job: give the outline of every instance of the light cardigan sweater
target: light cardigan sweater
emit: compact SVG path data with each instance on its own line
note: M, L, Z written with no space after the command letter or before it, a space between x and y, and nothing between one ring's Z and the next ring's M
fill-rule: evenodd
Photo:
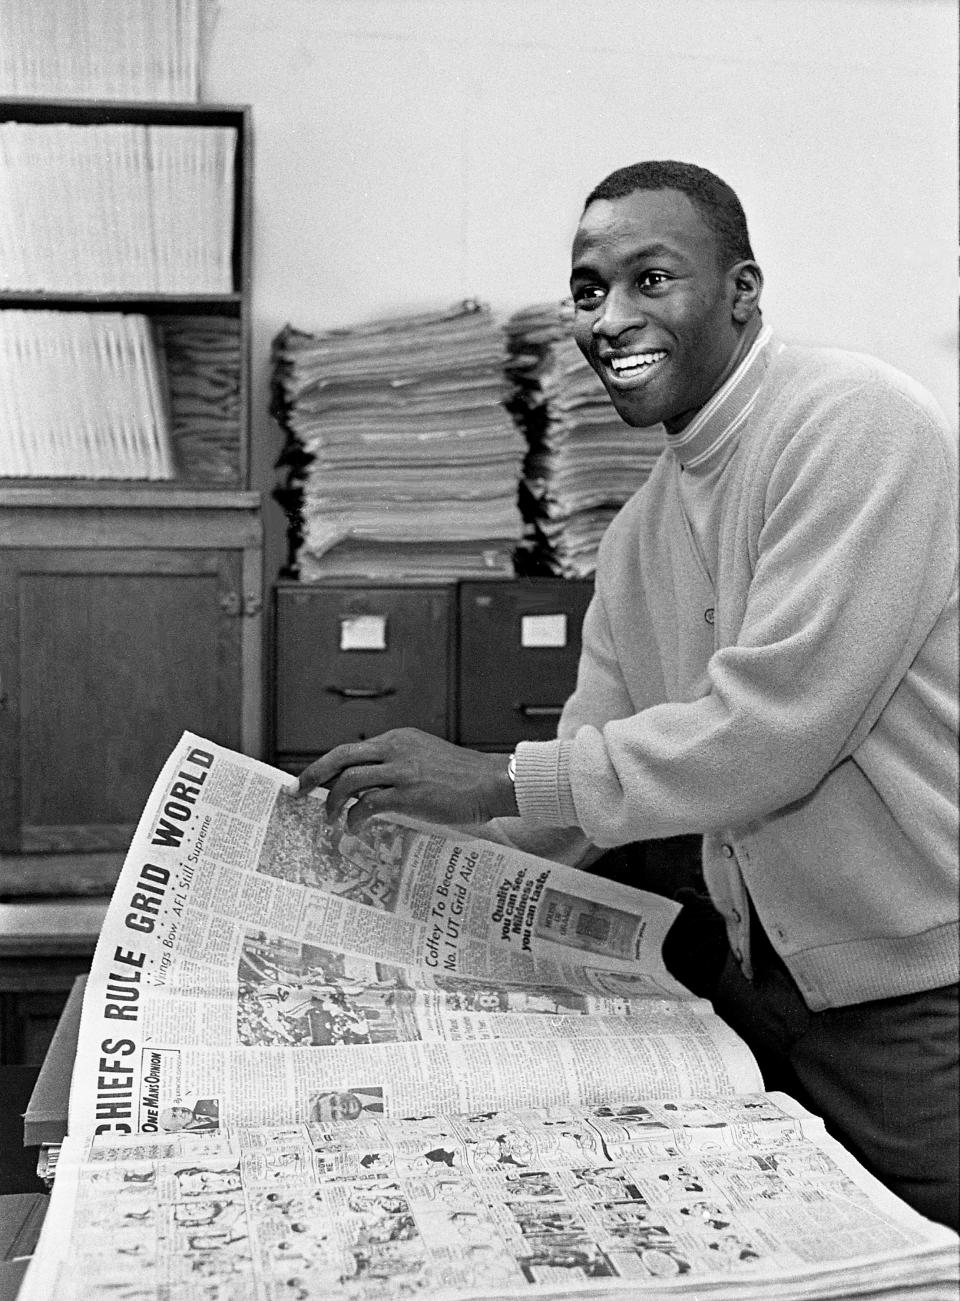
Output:
M748 396L734 396L736 439L726 458L713 515L716 573L710 576L681 500L681 454L668 446L646 483L612 522L600 549L594 597L586 616L577 685L562 714L556 741L519 744L515 787L521 819L501 821L498 832L522 848L569 861L587 861L591 849L691 832L704 833L704 873L713 901L725 918L732 947L750 973L747 889L767 933L813 1011L938 987L957 979L958 687L956 455L953 438L928 394L907 377L870 357L784 345L765 335L718 396L722 403L745 367L752 372Z

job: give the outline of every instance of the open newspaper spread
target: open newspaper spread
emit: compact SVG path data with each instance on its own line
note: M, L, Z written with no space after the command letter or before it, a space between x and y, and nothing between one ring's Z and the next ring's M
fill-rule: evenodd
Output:
M101 934L86 991L64 1144L46 1224L21 1294L23 1301L332 1298L572 1296L823 1297L957 1297L957 1237L913 1212L874 1180L795 1101L764 1091L756 1063L741 1040L665 971L660 946L678 910L672 902L498 845L406 819L372 819L358 835L326 820L322 796L298 797L290 775L185 733L155 785L136 831Z

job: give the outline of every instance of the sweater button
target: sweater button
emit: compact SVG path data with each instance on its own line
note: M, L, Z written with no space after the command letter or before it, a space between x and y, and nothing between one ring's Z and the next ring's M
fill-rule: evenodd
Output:
M736 908L732 908L729 915L732 921L737 924L741 923L742 919L741 913Z
M713 625L715 621L715 607L709 607L704 612L704 618L707 624Z
M734 853L733 847L727 843L721 844L721 853L725 858L729 859L733 857Z

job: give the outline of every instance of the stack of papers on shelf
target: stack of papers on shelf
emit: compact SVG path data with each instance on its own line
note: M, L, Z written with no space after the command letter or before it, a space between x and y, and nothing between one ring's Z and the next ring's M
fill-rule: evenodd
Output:
M351 328L311 334L286 327L274 341L274 412L289 435L281 463L289 466L288 486L277 494L289 512L294 540L290 569L306 581L333 576L414 579L513 574L512 555L522 533L517 497L524 444L504 406L504 334L488 309L470 301L444 311L392 317Z
M175 475L162 380L149 323L145 316L123 314L9 310L0 312L0 475L8 477L58 477L170 479Z
M232 265L236 129L228 127L44 124L9 121L0 124L0 279L0 288L20 291L99 292L230 293L233 289Z
M106 98L119 100L192 101L199 100L200 50L203 20L214 16L202 0L4 0L0 5L0 95L76 99Z
M508 403L528 443L521 500L526 534L517 561L523 572L557 574L574 579L593 574L600 538L615 513L644 482L663 447L662 427L629 428L618 416L599 378L583 359L572 337L569 312L557 304L534 305L516 313L507 322L509 357L507 372L514 389Z

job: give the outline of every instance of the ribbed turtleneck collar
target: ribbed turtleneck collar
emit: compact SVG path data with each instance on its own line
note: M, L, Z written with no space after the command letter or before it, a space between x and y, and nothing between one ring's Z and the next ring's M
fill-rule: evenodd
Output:
M770 327L764 325L739 365L680 434L667 436L667 445L685 469L694 469L704 464L734 437L743 424L755 402L770 359L785 346L775 339Z

